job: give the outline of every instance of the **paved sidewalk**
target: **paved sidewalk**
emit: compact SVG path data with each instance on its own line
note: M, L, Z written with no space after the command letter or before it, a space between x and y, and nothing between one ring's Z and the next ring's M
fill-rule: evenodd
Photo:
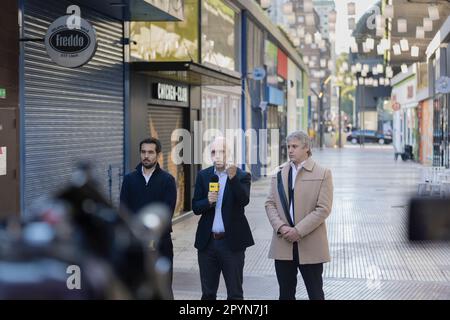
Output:
M313 151L313 158L323 165L332 169L335 189L333 210L327 222L332 261L324 266L324 291L327 299L450 299L450 245L441 243L409 243L406 238L407 206L409 196L416 191L420 165L412 162L395 161L391 147L372 147L347 146L343 150L329 149L322 151ZM273 264L267 257L272 231L265 213L264 204L268 189L268 179L262 179L252 184L251 201L246 211L256 244L247 250L244 274L244 294L246 299L278 299L278 287ZM200 299L201 293L196 251L193 246L198 217L194 216L174 225L174 293L176 299ZM306 290L299 274L297 299L307 299ZM218 299L225 299L227 295L222 278L218 294Z

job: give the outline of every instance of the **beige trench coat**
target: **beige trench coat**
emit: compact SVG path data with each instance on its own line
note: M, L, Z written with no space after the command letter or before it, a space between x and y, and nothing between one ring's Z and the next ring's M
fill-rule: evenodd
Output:
M330 262L330 257L325 220L329 215L332 209L333 195L333 187L332 176L330 170L319 166L312 158L308 158L304 166L299 172L295 180L294 195L294 220L295 227L301 237L298 243L299 256L300 264L312 264ZM265 203L266 213L273 228L273 235L269 253L269 258L280 260L293 260L292 244L282 238L278 231L282 225L289 225L284 213L278 192L277 185L277 175L275 174L271 180L270 192ZM280 167L285 194L288 198L288 176L290 168L290 161Z

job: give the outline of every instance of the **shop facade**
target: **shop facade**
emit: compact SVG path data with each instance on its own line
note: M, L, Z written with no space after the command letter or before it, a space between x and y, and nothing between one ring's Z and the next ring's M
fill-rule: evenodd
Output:
M409 69L408 73L400 73L392 79L392 94L391 98L394 111L393 120L393 141L396 157L399 155L405 155L407 154L417 161L419 160L419 123L418 110L419 102L417 99L417 76L416 65L412 65Z
M133 124L128 140L132 148L138 148L139 142L143 137L150 136L159 138L163 145L161 166L175 177L177 185L177 204L174 217L181 216L191 210L191 204L197 172L210 164L205 159L203 151L216 135L226 135L225 129L240 129L242 120L241 84L239 48L240 26L240 11L228 1L207 1L187 0L184 4L184 20L179 22L133 22L129 25L132 42L130 47L131 71L131 102L129 123ZM185 91L187 99L180 101L177 96L172 99L158 97L157 86L169 86L173 91ZM176 145L183 144L183 157L179 162ZM130 170L138 160L137 155L130 157ZM222 37L225 32L228 36Z
M450 77L450 50L449 46L450 26L450 16L447 19L426 50L428 62L429 82L429 90L433 105L433 166L450 168Z
M179 20L183 16L174 16L144 1L139 1L139 13L130 6L112 6L106 1L93 1L20 0L18 10L20 37L20 91L19 96L20 122L20 211L25 214L37 199L51 195L68 183L77 163L88 161L92 166L94 177L99 183L100 190L114 205L118 205L121 185L125 171L127 148L124 137L128 129L126 121L129 101L128 44L127 21L135 19L152 19Z

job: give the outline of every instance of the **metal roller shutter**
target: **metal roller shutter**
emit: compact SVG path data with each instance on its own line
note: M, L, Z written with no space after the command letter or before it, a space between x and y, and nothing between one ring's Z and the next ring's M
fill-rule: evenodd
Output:
M24 147L25 158L23 195L25 208L35 199L59 189L69 179L75 163L81 159L89 159L95 163L95 175L100 182L106 196L111 198L117 204L123 167L124 137L124 97L123 48L121 41L123 34L122 23L100 15L96 12L81 8L81 16L93 25L97 34L98 49L94 57L88 64L76 69L63 68L53 63L48 56L43 42L24 42L24 122L23 126L25 142ZM69 2L63 1L32 0L24 2L24 38L43 38L50 23L58 17L65 14Z
M185 181L184 170L183 165L176 165L171 158L171 150L178 142L171 142L171 138L172 132L176 129L184 128L183 112L183 108L163 107L152 106L148 108L149 133L151 137L154 137L159 139L162 145L162 151L160 161L161 167L170 173L175 177L177 185L177 205L175 211L175 215L178 215L184 211Z

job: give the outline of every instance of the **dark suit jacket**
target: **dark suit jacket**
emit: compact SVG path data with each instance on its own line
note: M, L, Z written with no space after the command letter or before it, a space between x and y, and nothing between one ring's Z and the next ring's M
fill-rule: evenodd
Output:
M225 230L225 241L229 248L234 251L241 251L250 246L255 245L248 222L245 216L244 208L249 202L251 179L250 174L238 168L236 175L232 180L228 178L224 192L222 204L222 214ZM196 234L195 247L199 250L205 249L210 238L215 214L215 205L211 206L208 201L208 197L209 185L211 178L214 174L214 167L213 166L199 172L196 181L194 197L192 201L192 206L193 210L196 215L201 215Z

